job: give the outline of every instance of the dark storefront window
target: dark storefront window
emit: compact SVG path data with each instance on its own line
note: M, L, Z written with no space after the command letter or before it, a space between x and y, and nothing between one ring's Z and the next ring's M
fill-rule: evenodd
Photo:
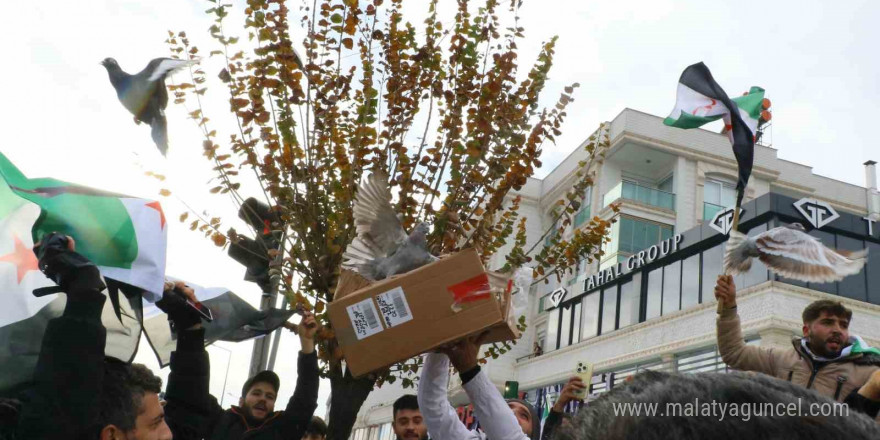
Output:
M755 257L752 261L752 265L747 273L737 275L734 279L736 285L738 289L743 289L760 284L768 280L768 270L765 264ZM765 224L753 228L748 232L748 236L753 237L758 235L768 230L768 226Z
M681 309L683 310L699 304L700 286L700 255L696 254L684 260L682 270L681 297Z
M662 260L665 265L660 267L650 264L631 273L624 273L597 289L557 310L553 311L548 321L547 338L551 348L561 347L639 323L642 309L646 320L693 307L702 302L714 302L714 289L717 277L723 273L725 241L704 249L705 243L689 243L682 250L693 253L693 246L700 246L700 252L683 257L684 253L670 257L676 261ZM857 229L846 229L846 223L841 220L841 226L833 232L815 229L809 232L829 248L855 252L867 247L870 254L864 271L833 283L804 283L773 275L759 259L753 259L750 270L735 277L737 288L744 289L759 285L770 279L874 304L880 304L880 244L871 239L861 238ZM654 236L654 229L649 235L647 225L637 224L629 220L622 220L621 230L633 237ZM767 231L769 227L790 222L790 218L765 216L767 223L751 227L748 234L754 236ZM725 237L713 235L705 240L719 240ZM694 369L703 368L698 360L694 360ZM647 242L639 241L639 246Z
M865 270L868 282L866 290L869 303L880 304L880 244L868 242L867 245L869 258L868 259Z
M826 247L834 249L838 246L836 246L835 234L814 229L815 230L810 231L810 235L817 237ZM824 292L835 294L837 293L837 286L835 281L830 283L811 283L807 286L811 289L818 290Z
M641 293L641 273L636 273L631 280L621 285L619 320L619 329L639 322L640 301Z
M703 303L714 301L714 289L717 278L723 271L723 262L724 244L722 243L707 250L702 253L702 264L701 277L703 281L701 289Z
M864 271L858 274L846 277L839 282L838 295L862 301L868 301L866 280L867 280L866 272ZM838 234L837 239L837 245L838 249L849 251L863 250L866 242ZM876 254L871 255L869 250L869 264L872 258L875 259L879 256Z
M681 280L681 261L677 261L668 265L663 268L664 277L663 284L663 295L662 314L665 315L676 311L680 309Z
M657 317L661 315L662 294L663 272L661 268L651 271L648 275L647 299L646 304L646 319L649 319Z
M559 336L560 334L560 341L559 348L563 348L571 344L570 343L572 306L570 303L567 307L563 307L562 309L561 326Z
M550 341L549 347L545 348L545 351L550 351L554 350L558 348L557 344L559 343L559 337L558 329L560 313L560 308L549 313L547 324L547 329L546 333L547 337L547 341Z
M603 300L602 322L601 324L602 334L608 333L616 329L617 298L617 285L613 286L602 290Z
M582 315L581 336L581 340L596 336L598 333L600 301L600 293L597 291L584 297L582 301Z

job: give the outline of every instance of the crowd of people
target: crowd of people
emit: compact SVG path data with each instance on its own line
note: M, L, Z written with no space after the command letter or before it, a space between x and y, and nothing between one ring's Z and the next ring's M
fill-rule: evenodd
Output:
M426 355L416 395L405 395L393 402L392 427L397 440L475 440L723 438L880 438L880 429L875 421L880 410L880 357L848 332L853 313L838 302L822 300L810 304L803 312L803 338L793 340L790 349L758 347L744 344L736 303L736 288L731 277L720 276L714 292L722 306L717 319L718 348L725 363L741 372L726 374L643 373L584 405L574 418L563 412L589 385L576 376L568 380L546 417L538 413L533 405L523 399L505 399L478 364L482 336L471 336ZM314 316L305 311L298 335L301 342L294 393L283 410L276 411L276 400L282 381L273 371L263 371L245 381L238 404L224 410L209 392L210 367L201 315L184 300L195 300L194 292L183 282L169 284L157 306L167 314L177 333L177 346L171 357L169 378L163 394L163 381L143 365L126 363L104 356L106 332L101 321L105 287L97 267L75 252L75 241L69 238L66 250L35 249L41 270L58 283L68 297L63 315L48 322L31 387L15 399L0 400L0 439L169 440L218 440L259 439L325 440L328 425L313 413L317 407L319 371L314 339L316 328ZM830 414L764 414L751 418L713 414L669 414L635 411L636 405L685 404L701 401L727 408L733 405L808 405L845 403L849 411ZM447 396L450 366L457 371L480 427L471 431L461 422Z

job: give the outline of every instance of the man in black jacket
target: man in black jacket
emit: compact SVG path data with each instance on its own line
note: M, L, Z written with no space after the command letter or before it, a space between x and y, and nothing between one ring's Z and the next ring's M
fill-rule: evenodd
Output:
M142 365L131 365L103 357L107 331L100 320L106 296L101 293L105 287L97 267L75 251L73 238L52 234L36 249L40 270L57 283L68 296L62 316L51 320L46 329L34 375L34 386L23 394L18 439L171 440L171 433L164 420L163 410L158 398L162 381Z
M198 326L181 331L178 335L177 350L172 353L168 386L166 392L166 411L176 440L200 439L217 440L301 439L304 434L316 408L319 380L314 338L317 329L314 316L306 311L298 328L301 348L298 358L297 382L295 390L284 411L273 411L279 386L278 376L270 371L261 372L246 382L239 404L228 410L223 410L208 392L210 373L209 357L204 348L204 330ZM175 319L170 312L169 317Z

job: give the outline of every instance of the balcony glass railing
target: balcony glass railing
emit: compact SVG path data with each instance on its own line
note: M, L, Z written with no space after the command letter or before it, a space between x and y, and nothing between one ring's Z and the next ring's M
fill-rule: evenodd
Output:
M675 211L675 194L660 190L639 185L631 182L624 181L604 195L604 205L606 206L618 199L627 199L653 206Z
M704 202L703 211L703 220L712 220L717 213L725 208L724 206L716 205L708 202Z

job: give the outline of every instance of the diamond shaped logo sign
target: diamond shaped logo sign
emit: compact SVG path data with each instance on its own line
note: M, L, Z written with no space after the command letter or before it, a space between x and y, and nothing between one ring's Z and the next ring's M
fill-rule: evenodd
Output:
M792 204L814 228L819 229L827 225L840 217L834 208L825 202L810 198L804 198Z
M550 300L553 307L558 307L559 305L565 297L567 293L567 289L560 287L552 292L550 295Z
M709 226L713 229L724 235L728 235L732 227L734 212L734 207L729 207L718 212L711 220ZM745 211L740 207L740 216L741 218Z

